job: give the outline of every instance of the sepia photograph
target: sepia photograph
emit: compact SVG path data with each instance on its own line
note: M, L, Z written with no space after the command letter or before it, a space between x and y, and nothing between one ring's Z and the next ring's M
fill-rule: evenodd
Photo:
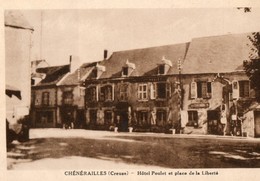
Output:
M221 169L260 169L260 22L260 9L256 7L228 7L226 8L157 8L138 9L133 8L111 9L4 9L5 84L6 170L11 171L20 171L63 170L63 176L134 176L138 177L151 176L183 176L192 175L219 176Z

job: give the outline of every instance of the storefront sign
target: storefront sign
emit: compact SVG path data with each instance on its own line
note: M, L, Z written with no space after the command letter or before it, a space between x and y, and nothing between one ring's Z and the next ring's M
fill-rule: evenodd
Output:
M209 103L193 103L189 105L189 109L193 109L204 108L208 108L209 107Z

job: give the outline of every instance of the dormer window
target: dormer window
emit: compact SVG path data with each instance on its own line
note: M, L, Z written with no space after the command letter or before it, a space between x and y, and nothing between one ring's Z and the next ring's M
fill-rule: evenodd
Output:
M172 68L172 63L169 59L168 61L163 55L162 59L162 63L158 65L158 75L165 75L167 73L170 68L171 66Z
M161 75L165 74L165 66L166 65L163 64L159 65L158 70L158 74Z
M134 70L136 68L134 63L130 63L127 59L125 66L122 67L122 76L125 77L132 75L131 74Z
M98 78L102 75L102 73L106 71L106 67L98 64L97 62L97 64L94 70L93 69L95 78L99 79Z
M128 76L128 67L123 67L122 72L123 77L124 76Z

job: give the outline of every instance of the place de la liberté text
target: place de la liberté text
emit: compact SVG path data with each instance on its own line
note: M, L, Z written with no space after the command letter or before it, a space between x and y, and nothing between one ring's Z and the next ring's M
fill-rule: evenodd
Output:
M200 176L206 175L204 176L210 176L219 175L219 173L218 171L206 170L191 170L179 171L181 170L173 171L137 171L133 172L123 171L98 171L74 170L72 171L65 171L64 174L66 176L126 176L130 175L145 176L197 176L195 175Z

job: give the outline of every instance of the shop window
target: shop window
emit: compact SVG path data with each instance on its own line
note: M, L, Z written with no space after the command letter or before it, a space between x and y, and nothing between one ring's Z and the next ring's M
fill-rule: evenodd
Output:
M95 87L91 87L87 89L87 100L91 102L96 101L97 101L97 88Z
M198 112L196 111L188 111L188 122L186 126L191 126L198 127Z
M147 89L147 84L139 84L138 91L138 99L141 100L147 100L148 96L147 95L148 90Z
M36 118L37 123L42 124L54 123L53 122L53 113L50 111L45 111L43 112L37 112L36 116L37 120Z
M121 86L120 84L119 97L120 101L127 101L128 97L127 90L128 92L128 85L126 84L122 84Z
M47 106L49 105L49 92L43 92L42 95L42 105Z
M104 121L106 125L108 125L112 124L113 120L112 119L112 111L105 111L104 114Z
M139 111L138 114L138 124L141 126L145 126L149 125L148 116L148 111Z
M63 92L63 104L68 105L72 105L73 103L73 95L72 91L65 91L67 92Z
M113 92L111 91L113 91L113 87L110 85L105 86L101 87L100 92L100 101L111 101L113 98L112 99L113 95L112 97Z
M159 126L163 126L166 122L166 111L164 110L157 110L156 117L156 124Z
M89 110L89 114L90 124L95 125L96 125L97 121L97 110Z

